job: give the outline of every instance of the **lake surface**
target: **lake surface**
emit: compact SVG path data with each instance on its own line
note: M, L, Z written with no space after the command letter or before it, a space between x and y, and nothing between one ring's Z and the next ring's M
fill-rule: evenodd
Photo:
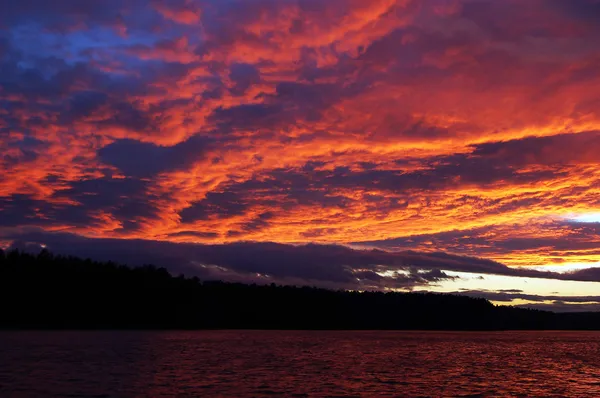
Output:
M336 332L226 331L170 332L0 332L0 397L71 396L100 397L223 396L470 396L528 396L583 397L600 396L600 332L496 332L492 333L430 332Z

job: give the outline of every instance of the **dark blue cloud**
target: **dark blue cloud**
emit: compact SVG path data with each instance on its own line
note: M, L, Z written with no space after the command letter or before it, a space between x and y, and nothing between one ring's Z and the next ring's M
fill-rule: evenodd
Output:
M268 105L270 104L245 104L227 108L219 108L214 111L209 120L216 123L221 132L229 132L243 129L248 130L259 128L266 128L273 127L282 121L282 107L278 104Z
M99 150L98 155L102 161L116 167L128 176L143 178L150 177L160 173L189 167L195 162L204 159L214 140L200 136L196 136L174 146L165 147L129 139L118 140Z
M250 204L242 196L232 192L209 192L203 200L194 203L189 207L183 210L180 214L182 222L186 223L203 220L207 220L213 217L218 218L227 218L242 215L250 208Z
M84 227L94 223L93 217L89 214L88 209L81 206L59 205L54 205L42 200L38 200L32 196L23 194L11 194L13 195L0 197L0 227L14 227L26 225L49 226L64 223L75 226Z
M571 0L567 1L561 0L550 0L549 3L563 14L584 22L593 24L597 27L597 22L600 17L600 3L596 0Z
M236 95L240 95L244 94L249 87L254 84L260 83L261 79L260 74L258 70L255 66L248 64L244 64L236 63L231 65L229 78L234 82L234 87L230 90Z
M5 154L0 154L0 160L4 161L5 166L11 167L20 164L24 164L33 162L38 159L39 153L47 149L48 145L42 141L29 136L24 136L21 140L9 142L6 149L17 149L18 151L16 154L12 151Z
M97 223L95 215L101 212L112 215L116 220L122 223L121 231L134 231L139 229L143 221L158 218L160 211L153 202L157 198L147 192L147 182L129 178L121 179L113 179L108 177L97 179L71 182L69 188L56 191L52 197L53 201L39 200L29 195L16 194L6 197L0 197L0 226L7 227L13 227L21 225L35 225L42 226L60 224L72 225L79 227L88 227ZM65 199L77 204L65 204Z
M81 256L105 261L109 260L123 262L133 265L153 264L165 267L175 273L181 272L211 278L211 270L226 271L250 280L258 274L275 282L295 281L295 283L352 289L380 289L392 287L412 287L452 278L442 271L455 271L510 276L582 281L600 281L600 268L586 270L565 274L524 269L514 269L493 261L472 257L452 255L440 252L426 253L413 251L389 252L378 250L357 250L342 246L312 244L300 246L272 243L237 243L218 245L189 244L141 240L93 239L67 234L38 232L4 233L3 239L14 239L14 245L30 248L42 244L57 253ZM387 271L401 271L397 276L383 276Z

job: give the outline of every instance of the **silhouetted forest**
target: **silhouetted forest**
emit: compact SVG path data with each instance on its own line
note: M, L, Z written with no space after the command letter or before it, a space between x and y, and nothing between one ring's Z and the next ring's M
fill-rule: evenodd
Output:
M218 282L202 282L198 278L172 277L166 269L149 266L131 268L111 262L103 263L71 257L55 256L46 251L33 255L16 251L5 253L0 250L0 297L2 305L0 328L103 329L229 329L393 329L440 330L564 329L600 329L600 313L555 314L551 312L496 306L486 300L452 295L425 293L395 293L334 291L309 287L263 286Z

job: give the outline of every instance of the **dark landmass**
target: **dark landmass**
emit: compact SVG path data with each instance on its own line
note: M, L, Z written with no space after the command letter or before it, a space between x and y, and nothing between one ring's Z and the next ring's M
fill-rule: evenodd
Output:
M0 328L7 329L329 329L436 330L600 330L600 313L558 313L492 305L488 300L452 295L425 293L395 293L334 291L309 287L263 286L218 282L202 282L198 278L172 277L166 269L149 266L130 268L110 262L102 263L71 257L55 256L43 250L38 256L16 251L5 253L0 250L0 298L2 305Z

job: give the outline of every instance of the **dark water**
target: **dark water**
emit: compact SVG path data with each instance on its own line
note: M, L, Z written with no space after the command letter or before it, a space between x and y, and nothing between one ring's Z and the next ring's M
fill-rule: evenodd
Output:
M584 332L510 332L488 333L380 332L307 332L212 331L208 332L0 332L0 397L73 396L118 397L205 396L411 396L540 396L600 397L600 333Z

